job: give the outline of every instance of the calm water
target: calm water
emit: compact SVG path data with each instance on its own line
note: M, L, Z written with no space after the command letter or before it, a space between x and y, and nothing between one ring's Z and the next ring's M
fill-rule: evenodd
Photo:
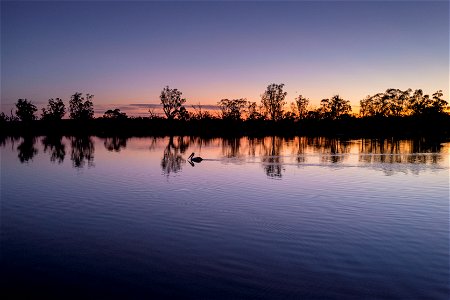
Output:
M23 298L26 293L36 299L43 295L60 298L102 299L115 298L142 299L174 297L204 299L274 298L341 299L348 298L449 299L449 143L424 140L353 140L343 141L321 138L210 139L188 138L124 138L68 137L59 138L39 137L2 140L1 145L1 251L2 295L15 295L5 299ZM192 165L186 160L191 152L205 159Z

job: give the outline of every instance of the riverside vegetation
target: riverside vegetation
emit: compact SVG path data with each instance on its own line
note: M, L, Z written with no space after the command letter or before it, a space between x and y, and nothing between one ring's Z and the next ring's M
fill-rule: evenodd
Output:
M287 95L284 89L284 84L270 84L262 94L260 104L242 99L223 99L217 102L218 111L203 110L201 105L193 105L190 112L186 107L186 100L178 89L172 89L168 86L164 87L160 95L161 106L163 114L159 115L150 109L148 117L130 117L118 108L108 109L102 117L94 118L93 95L76 92L70 97L68 110L61 98L49 99L47 107L43 108L39 119L37 115L38 108L28 99L19 99L15 104L16 110L8 115L0 112L0 134L5 135L71 135L78 134L101 135L155 136L176 135L237 136L285 135L364 136L432 136L449 137L450 117L448 113L448 102L444 100L441 89L430 96L420 89L413 90L388 89L383 92L361 99L359 113L352 113L350 102L337 95L321 100L319 107L313 107L309 99L299 95L289 106L285 100ZM63 119L68 112L69 119Z

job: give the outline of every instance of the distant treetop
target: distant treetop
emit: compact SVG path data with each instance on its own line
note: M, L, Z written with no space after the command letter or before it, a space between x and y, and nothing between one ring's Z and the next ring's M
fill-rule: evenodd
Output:
M69 102L69 110L71 119L80 120L85 120L92 119L94 115L93 103L92 100L94 96L90 94L86 94L86 98L82 96L82 93L76 92L71 98Z

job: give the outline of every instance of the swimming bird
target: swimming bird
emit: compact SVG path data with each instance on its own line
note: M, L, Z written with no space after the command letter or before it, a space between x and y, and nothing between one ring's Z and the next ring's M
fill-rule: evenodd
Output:
M194 157L194 153L191 153L191 154L188 159L193 162L200 163L203 159L200 157Z

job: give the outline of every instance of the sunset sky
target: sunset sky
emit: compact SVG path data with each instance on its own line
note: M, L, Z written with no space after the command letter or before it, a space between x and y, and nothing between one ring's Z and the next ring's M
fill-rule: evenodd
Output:
M27 98L42 108L49 98L61 97L68 105L69 96L77 91L94 94L94 105L98 113L116 107L131 114L146 111L145 105L159 103L159 93L165 85L180 89L187 100L187 104L214 104L221 99L245 98L259 103L261 95L269 83L285 83L288 103L300 94L311 99L313 105L318 105L321 99L337 94L350 101L356 110L360 99L388 88L413 89L421 88L430 95L441 88L444 92L444 99L449 100L449 1L430 2L405 1L387 2L378 1L286 2L135 2L115 1L33 2L1 1L1 97L2 111L8 112L19 98Z

